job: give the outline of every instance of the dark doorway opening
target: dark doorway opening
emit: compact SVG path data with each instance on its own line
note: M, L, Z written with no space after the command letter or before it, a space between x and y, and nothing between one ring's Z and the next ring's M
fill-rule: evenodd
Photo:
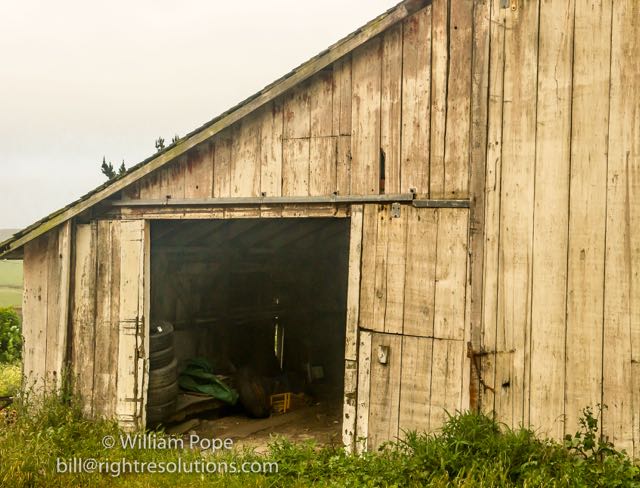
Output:
M245 417L248 424L239 426L243 432L251 432L251 423L262 422L263 431L278 431L265 418L271 416L273 425L283 425L283 419L291 418L290 430L314 431L306 422L311 417L325 420L320 431L339 435L342 407L349 234L349 218L302 218L264 219L153 221L151 228L151 365L148 401L148 425L201 422L200 428L217 435L225 435L220 430L232 417L237 427ZM214 388L204 387L205 393L187 388L192 382L208 384L207 374L215 375ZM240 395L236 403L225 388ZM175 374L177 385L168 385ZM156 408L159 400L163 408Z

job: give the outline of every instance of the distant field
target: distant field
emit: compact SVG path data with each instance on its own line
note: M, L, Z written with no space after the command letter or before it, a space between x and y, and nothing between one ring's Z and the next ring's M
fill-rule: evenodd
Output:
M0 287L22 287L23 279L23 265L22 261L8 260L0 260Z
M22 303L22 289L6 288L0 287L0 307L21 307Z
M22 261L0 261L0 307L14 306L21 307L22 299L22 290L23 274Z

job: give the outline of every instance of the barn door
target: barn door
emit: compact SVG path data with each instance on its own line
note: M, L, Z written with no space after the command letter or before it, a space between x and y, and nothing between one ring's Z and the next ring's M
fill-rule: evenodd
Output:
M434 430L442 425L447 411L452 413L468 405L468 369L465 346L468 330L466 316L468 210L457 208L416 208L411 205L365 205L363 210L357 330L357 394L355 439L359 450L375 448L385 441L397 438L408 430Z
M75 245L73 307L71 315L72 327L72 368L75 378L75 386L82 400L85 415L116 418L123 427L132 428L143 425L145 372L144 356L146 336L146 308L149 302L146 291L148 280L148 231L144 220L101 220L76 226Z
M120 425L131 428L144 426L146 398L145 387L146 383L145 372L145 351L149 350L144 340L148 337L147 331L148 314L146 310L149 303L147 290L149 281L149 233L145 220L123 220L120 225L121 229L120 282L120 304L118 342L117 397L116 414Z

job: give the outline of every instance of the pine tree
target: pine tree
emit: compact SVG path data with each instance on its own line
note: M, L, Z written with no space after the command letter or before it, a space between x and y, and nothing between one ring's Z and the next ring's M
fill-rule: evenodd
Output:
M159 152L163 150L165 146L165 142L164 138L160 137L155 141L155 147L157 152Z
M102 173L106 176L109 181L117 176L112 163L111 162L107 163L105 158L103 155L103 159L102 163L101 168Z

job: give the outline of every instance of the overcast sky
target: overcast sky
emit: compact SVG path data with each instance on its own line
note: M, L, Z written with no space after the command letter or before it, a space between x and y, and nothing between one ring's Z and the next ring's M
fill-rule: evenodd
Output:
M21 228L67 204L104 181L99 169L103 155L118 165L123 159L128 167L155 153L154 142L161 135L168 141L176 133L182 136L255 92L395 4L400 0L325 0L221 1L113 0L109 2L79 1L0 1L0 228Z

